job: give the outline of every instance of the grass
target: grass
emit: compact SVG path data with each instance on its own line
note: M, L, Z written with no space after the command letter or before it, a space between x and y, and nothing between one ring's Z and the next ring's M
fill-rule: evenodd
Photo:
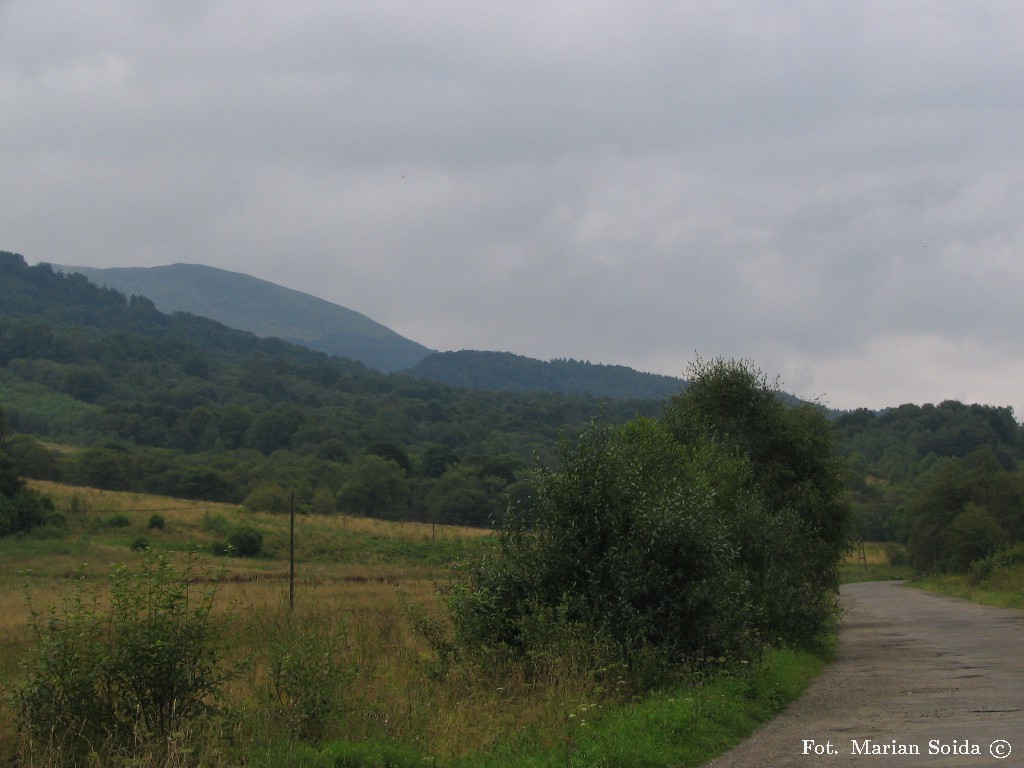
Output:
M987 605L1020 609L1024 609L1024 566L1008 570L1004 569L999 570L991 577L978 584L972 584L966 576L953 574L920 576L908 582L910 586Z
M840 576L842 583L874 581L901 580L911 578L914 572L909 565L891 564L891 560L895 558L898 563L901 552L897 544L879 542L863 542L863 549L857 548L849 554L840 566Z
M769 653L763 663L649 695L620 686L613 670L586 670L566 659L551 659L539 674L511 661L459 659L430 636L444 633L447 621L436 592L450 562L471 552L488 533L478 529L302 515L297 521L296 610L288 610L288 517L251 513L234 506L32 483L53 497L68 522L64 530L0 541L0 683L6 691L19 676L18 660L29 651L28 613L19 572L29 570L35 607L57 604L76 570L82 567L88 583L103 592L113 562L136 567L145 555L131 549L132 540L144 536L153 547L183 561L191 544L206 552L234 525L252 525L264 533L264 555L255 558L210 560L214 567L227 566L217 583L219 616L230 640L230 658L243 672L226 690L225 711L214 727L184 735L174 750L132 765L372 766L640 766L697 765L737 742L796 696L825 663L819 656L780 650ZM19 751L13 712L0 700L0 763L10 763ZM324 695L313 720L302 719L303 693ZM294 674L292 695L273 689L282 679L281 658ZM164 516L164 528L150 530L147 522L152 514ZM21 754L24 767L48 764L43 760ZM125 516L127 527L110 526L112 516Z

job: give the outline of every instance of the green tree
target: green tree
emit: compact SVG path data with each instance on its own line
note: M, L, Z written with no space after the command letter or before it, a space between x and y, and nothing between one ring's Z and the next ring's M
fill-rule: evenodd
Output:
M970 558L981 559L1003 547L1020 540L1024 529L1024 482L1018 472L1005 470L990 448L980 448L961 459L947 459L938 464L927 483L913 494L908 502L904 526L907 534L907 547L911 562L917 568L925 571L966 570L971 564Z
M954 517L950 523L946 536L946 550L952 566L956 571L966 572L974 562L985 558L1006 547L1007 543L1007 534L988 510L983 506L969 502L963 511Z
M530 655L552 639L586 636L611 645L628 666L653 657L670 667L696 659L721 656L752 658L769 642L814 643L834 616L838 562L847 547L849 512L843 503L838 461L831 452L827 424L814 412L790 408L745 364L721 363L699 370L690 389L678 398L663 422L640 419L618 428L595 424L572 446L563 441L559 467L541 471L530 505L511 508L494 550L460 568L447 597L460 641L468 648L509 649Z
M276 484L259 486L248 495L243 503L246 508L252 511L275 513L287 513L290 508L290 494Z
M501 501L488 492L487 486L476 471L464 465L456 465L449 468L434 484L426 497L432 520L453 524L481 526L490 524L498 511L496 505Z
M832 432L822 408L813 404L787 402L776 383L769 383L765 374L749 362L719 359L708 362L698 359L690 368L691 385L669 403L663 419L670 431L681 443L688 444L709 440L740 453L750 461L753 471L750 478L770 509L796 512L815 541L815 547L803 552L805 568L813 581L838 587L838 564L850 547L855 533L853 515L845 495L844 466L835 451Z
M52 500L48 497L34 490L27 488L16 463L7 452L14 442L7 434L5 416L0 408L0 536L29 531L40 527L49 522L58 520Z
M408 494L408 483L403 472L394 462L375 455L365 455L354 458L346 473L346 479L339 490L338 499L339 508L346 513L364 516L392 518L399 517L404 510Z

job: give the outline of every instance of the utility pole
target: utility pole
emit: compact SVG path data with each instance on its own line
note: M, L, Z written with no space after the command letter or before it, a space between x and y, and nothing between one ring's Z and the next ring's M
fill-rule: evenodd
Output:
M295 564L294 560L295 542L295 520L294 489L290 494L290 545L289 568L289 607L290 611L294 609L295 587Z

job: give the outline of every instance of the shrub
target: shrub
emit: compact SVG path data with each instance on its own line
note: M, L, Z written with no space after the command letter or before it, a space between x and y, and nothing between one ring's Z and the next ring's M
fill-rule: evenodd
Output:
M212 532L222 536L226 536L232 528L231 524L223 514L211 514L206 512L202 520L201 526L204 531Z
M887 564L891 566L906 566L910 565L910 559L905 547L895 542L886 542L884 546L884 551Z
M144 537L139 536L134 539L131 544L131 549L135 551L144 551L149 549L149 544L148 540Z
M104 527L116 528L131 527L131 521L128 516L122 513L115 513L104 519L103 523Z
M278 485L260 486L251 492L245 499L243 504L246 509L256 512L287 513L290 508L290 498L288 493Z
M263 536L261 532L254 528L249 526L240 526L232 531L228 537L228 543L235 555L242 557L253 557L258 555L262 552Z
M13 694L22 731L34 743L69 756L73 760L94 751L101 753L129 750L143 742L164 742L187 722L205 716L232 673L223 665L226 621L212 615L216 591L215 580L205 579L196 587L194 558L190 556L183 570L175 569L166 556L147 553L137 574L119 566L112 574L109 608L100 598L98 587L88 592L82 574L62 598L60 610L52 607L45 614L32 610L30 626L34 641L29 657L22 660L23 679Z
M331 721L341 713L347 684L354 678L355 671L344 655L346 639L343 624L333 622L321 615L306 616L299 619L290 614L277 616L265 626L260 645L266 655L267 675L262 695L275 722L285 727L291 736L305 740L315 740L322 737Z
M147 526L149 530L163 530L165 526L165 519L163 515L157 514L152 514L149 519Z
M22 489L10 497L0 495L0 536L37 530L48 524L59 526L63 524L63 517L55 512L53 503L50 498L31 489Z
M617 430L596 426L581 438L574 452L563 445L560 471L542 473L533 512L512 509L495 551L461 568L447 594L460 642L468 648L504 648L528 655L563 653L566 649L549 647L576 643L572 638L596 637L596 647L612 643L623 663L651 665L652 654L669 667L697 657L753 655L760 613L753 603L752 584L743 561L736 556L739 528L750 525L760 513L760 501L737 480L711 485L712 473L744 473L744 463L719 454L687 451L654 423L638 422ZM771 531L758 536L772 542Z
M1009 548L973 563L968 574L968 582L974 585L978 585L991 577L997 570L1002 569L1010 570L1024 566L1024 543L1019 543Z

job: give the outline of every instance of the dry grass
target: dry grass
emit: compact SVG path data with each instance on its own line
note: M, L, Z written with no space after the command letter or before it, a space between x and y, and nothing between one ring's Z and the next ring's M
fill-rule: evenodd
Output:
M69 487L50 483L33 483L34 487L51 495L67 519L67 530L59 537L0 542L6 567L0 577L0 686L7 689L17 676L17 659L28 651L30 617L21 583L29 580L35 608L57 605L79 568L97 589L104 590L113 562L135 568L144 555L129 548L130 540L143 535L153 547L184 561L191 543L205 551L219 535L214 528L245 523L263 531L267 556L250 559L208 559L212 568L219 571L217 605L229 627L234 659L248 662L248 672L230 687L231 708L249 713L242 738L251 741L280 735L280 724L263 711L268 675L265 641L269 627L285 625L342 634L344 664L352 672L326 737L396 740L414 744L428 753L443 756L484 748L525 730L539 731L555 742L569 725L568 714L597 695L600 681L562 661L551 659L543 684L512 664L461 662L448 663L417 630L412 614L443 624L445 617L437 597L437 583L445 577L448 560L470 550L489 533L478 529L335 517L300 517L297 521L295 611L288 612L288 517L254 514L233 506ZM0 760L11 754L15 744L13 714L0 704ZM164 529L151 531L146 524L153 513L164 516ZM113 514L128 517L129 526L111 527L105 523Z

